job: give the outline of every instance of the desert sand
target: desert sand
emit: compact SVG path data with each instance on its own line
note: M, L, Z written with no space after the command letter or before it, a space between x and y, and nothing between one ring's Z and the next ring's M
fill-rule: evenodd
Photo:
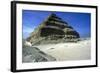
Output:
M90 39L85 39L87 40L82 40L76 43L74 42L65 43L51 44L47 44L35 46L32 47L37 47L38 48L45 53L52 56L52 57L56 58L57 61L74 60L86 60L91 59L91 44Z

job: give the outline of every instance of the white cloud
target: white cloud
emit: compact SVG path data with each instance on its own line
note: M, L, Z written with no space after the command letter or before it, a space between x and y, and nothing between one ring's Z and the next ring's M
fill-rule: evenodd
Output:
M31 27L23 26L23 33L29 33L33 31L34 29L34 27Z
M31 32L33 32L35 27L31 27L23 26L23 37L26 38L30 35Z

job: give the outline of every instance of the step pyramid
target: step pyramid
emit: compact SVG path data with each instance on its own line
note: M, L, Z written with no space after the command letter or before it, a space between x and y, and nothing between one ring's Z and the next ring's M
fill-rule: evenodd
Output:
M66 22L61 19L61 18L56 15L56 14L53 13L51 14L46 18L48 19L46 19L33 31L27 39L27 41L31 42L32 44L37 42L41 43L45 43L43 42L47 43L49 40L49 43L57 42L57 43L65 41L65 42L69 42L72 41L70 42L78 41L80 37L79 33L71 26Z

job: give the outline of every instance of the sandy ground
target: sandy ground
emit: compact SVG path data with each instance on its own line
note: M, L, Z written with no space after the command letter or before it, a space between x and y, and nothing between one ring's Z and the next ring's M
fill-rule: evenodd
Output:
M53 57L55 57L57 61L73 60L86 60L91 59L91 44L89 38L88 40L84 40L76 43L66 43L52 44L44 45L34 46L40 49L42 51L52 56Z

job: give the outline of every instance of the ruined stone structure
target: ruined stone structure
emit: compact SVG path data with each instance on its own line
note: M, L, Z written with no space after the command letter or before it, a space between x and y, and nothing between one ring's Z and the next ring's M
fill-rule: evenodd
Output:
M42 44L40 43L48 43L46 42L50 43L54 43L53 42L57 43L62 42L69 42L78 41L80 37L80 36L78 32L74 30L74 28L70 26L67 22L63 21L61 18L56 15L57 14L52 13L49 17L48 15L48 18L35 29L27 39L27 41L31 42L33 44L38 43Z

